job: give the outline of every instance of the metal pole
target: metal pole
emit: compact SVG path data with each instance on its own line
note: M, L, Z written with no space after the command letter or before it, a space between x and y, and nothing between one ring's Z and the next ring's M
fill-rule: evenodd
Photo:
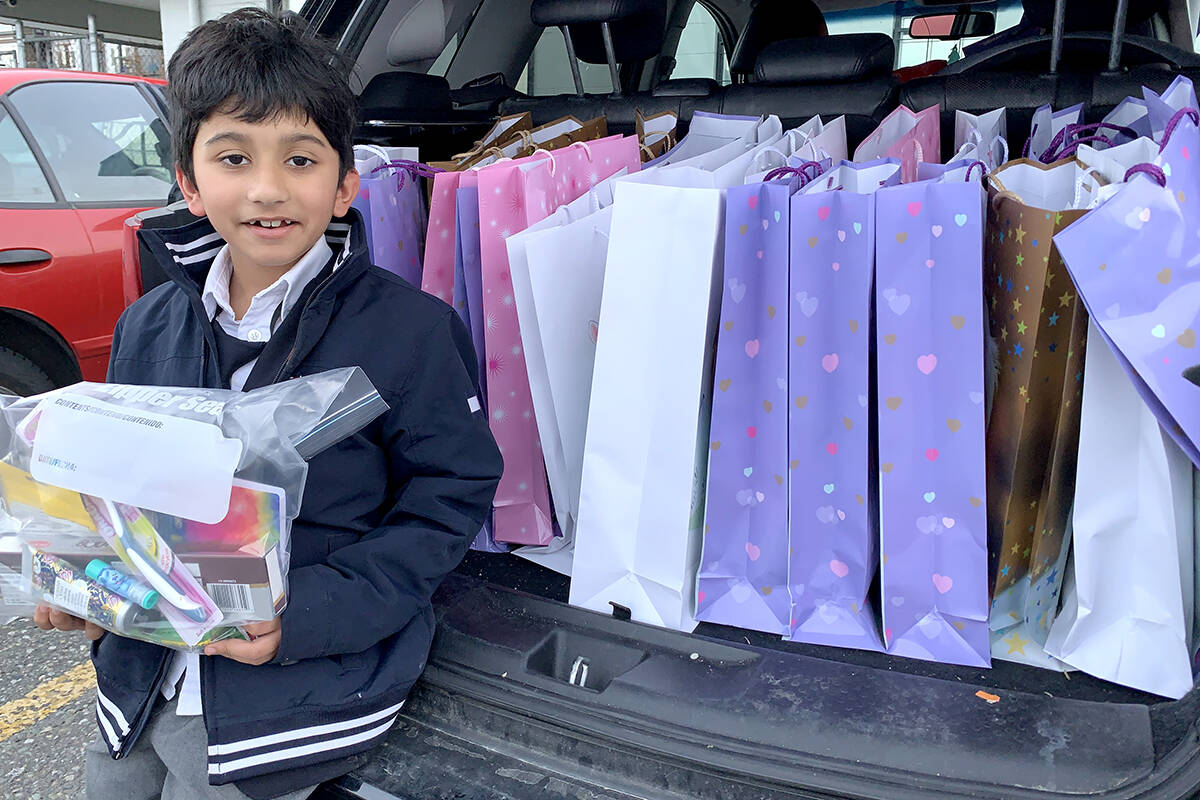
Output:
M26 56L26 48L23 21L17 19L14 23L14 27L16 46L16 65L19 69L27 67Z
M560 27L564 37L568 58L577 94L579 97L583 97L585 93L582 79L573 43L570 35L568 26L565 25Z
M1114 20L1112 38L1108 63L1108 72L1116 71L1120 64L1123 45L1123 40L1127 19L1129 0L1118 0L1116 12Z
M611 78L614 94L618 95L622 94L620 79L619 69L617 64L610 26L608 22L601 22L601 31Z
M92 13L87 16L88 28L88 48L89 52L90 68L92 72L100 72L100 50L95 17Z
M1052 39L1050 73L1057 73L1061 58L1065 33L1065 17L1067 0L1056 0L1052 28Z

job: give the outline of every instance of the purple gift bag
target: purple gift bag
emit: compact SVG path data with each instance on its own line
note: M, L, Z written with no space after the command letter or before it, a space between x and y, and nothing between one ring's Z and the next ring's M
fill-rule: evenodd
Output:
M780 634L787 632L791 604L787 589L788 359L789 203L795 182L771 182L730 188L726 199L725 278L716 356L704 541L697 581L697 619Z
M1053 238L1089 312L1159 422L1196 465L1200 464L1200 389L1196 384L1200 327L1200 278L1197 274L1200 247L1200 115L1193 108L1178 112L1166 128L1162 150L1155 164L1141 168L1147 174L1132 174L1116 195Z
M422 264L427 214L420 178L434 173L430 168L417 162L395 161L381 167L363 177L358 194L353 204L367 222L368 244L372 262L420 287L422 275Z
M479 206L477 186L456 189L455 256L453 295L453 306L470 331L475 349L481 394L480 402L486 404L486 375L483 369L483 327L480 262ZM492 533L492 522L490 513L481 531L471 545L472 549L488 552L508 552L508 548L495 542Z
M927 660L975 666L990 666L985 492L984 333L982 282L984 192L978 181L964 181L966 169L948 173L940 179L880 190L876 204L877 410L879 454L881 598L885 642L890 653Z
M845 162L803 188L791 200L791 251L789 319L789 458L790 537L789 580L792 607L788 638L803 642L881 651L879 629L867 595L878 565L874 519L875 493L870 461L871 426L870 393L871 311L875 248L875 193L880 187L900 184L901 162L893 159L857 164Z

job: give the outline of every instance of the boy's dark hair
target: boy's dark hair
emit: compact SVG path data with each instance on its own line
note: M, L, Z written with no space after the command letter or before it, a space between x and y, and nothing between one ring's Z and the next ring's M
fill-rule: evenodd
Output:
M303 114L319 128L339 157L339 182L353 166L353 135L358 101L348 83L349 69L346 61L327 40L311 32L303 18L291 12L277 14L246 7L205 23L189 33L169 61L167 91L173 150L178 167L195 184L193 149L199 126L214 113L231 113L244 122L257 123L291 113Z

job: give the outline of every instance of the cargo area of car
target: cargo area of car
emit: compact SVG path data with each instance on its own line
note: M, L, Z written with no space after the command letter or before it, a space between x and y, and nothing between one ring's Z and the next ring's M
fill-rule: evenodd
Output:
M501 778L518 774L548 775L562 784L564 796L718 798L1048 798L1069 797L1140 798L1189 796L1198 771L1195 724L1200 708L1200 692L1174 702L1092 679L998 661L988 670L936 664L872 653L790 643L748 630L702 624L690 635L570 607L567 578L512 555L472 553L436 595L439 630L426 674L382 754L339 785L366 789L346 796L369 797L372 787L408 798L406 782L438 774L457 782L455 792L428 797L541 797ZM431 747L442 757L433 769L416 757Z
M328 791L347 797L830 798L1180 798L1200 787L1200 690L1173 701L1076 673L1067 674L996 660L990 669L953 666L868 652L794 643L752 630L702 623L690 634L635 623L617 606L609 616L569 606L570 579L513 554L472 552L434 597L439 629L425 675L381 754ZM845 38L845 53L814 58L799 52L791 65L757 70L758 79L721 86L699 79L644 81L625 93L532 97L508 88L502 77L452 89L450 83L373 68L366 73L360 136L379 144L420 144L429 160L466 149L498 115L529 111L537 125L564 115L607 118L610 133L632 133L635 113L677 112L681 137L693 112L780 115L786 129L814 115L846 115L852 146L901 102L915 109L942 104L944 133L952 129L954 108L977 113L1008 106L1011 142L1023 143L1037 105L1083 103L1096 120L1144 85L1161 91L1178 73L1200 78L1200 58L1135 33L1125 36L1126 69L1108 70L1110 34L1080 31L1067 35L1061 71L1046 72L1047 37L1007 44L986 69L972 70L970 58L932 75L902 83L893 76L890 55L877 53L878 41ZM497 23L495 4L484 3L460 47L467 48L484 25ZM752 53L741 60L735 48L729 68L756 71ZM528 3L519 3L508 13L527 14ZM365 33L356 46L371 53Z

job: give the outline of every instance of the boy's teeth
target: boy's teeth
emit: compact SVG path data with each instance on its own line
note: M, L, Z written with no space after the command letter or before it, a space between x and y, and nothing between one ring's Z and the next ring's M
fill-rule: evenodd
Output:
M271 228L278 227L285 224L290 224L290 221L286 222L282 220L268 221L270 220L256 220L251 224L256 224L265 227Z

